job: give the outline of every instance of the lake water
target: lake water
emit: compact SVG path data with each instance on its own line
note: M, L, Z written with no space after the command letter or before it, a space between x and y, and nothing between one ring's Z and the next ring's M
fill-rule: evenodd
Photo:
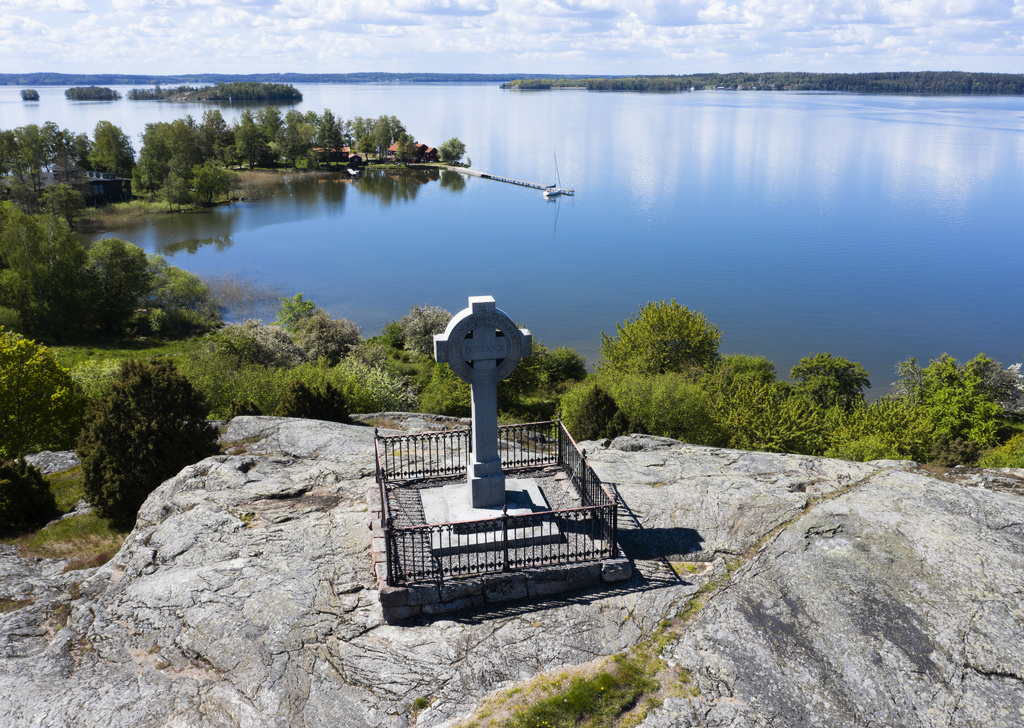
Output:
M464 140L475 169L543 183L555 182L555 153L562 183L577 194L549 203L535 190L475 178L334 180L292 185L288 196L233 205L210 213L160 218L117 234L202 275L244 275L289 295L300 291L335 315L353 319L369 336L416 304L431 303L457 312L471 295L491 294L512 317L528 326L546 345L572 345L595 364L602 330L608 333L648 301L672 298L703 313L723 330L721 351L767 355L783 375L808 353L830 350L867 366L877 396L893 381L892 364L914 355L924 362L945 352L966 359L982 351L1008 365L1024 356L1024 246L1024 98L901 97L719 91L673 94L502 91L494 85L303 85L299 110L328 108L346 118L394 113L418 140L437 146L452 135ZM61 88L40 88L40 103L21 103L17 88L1 87L0 128L47 121L90 134L97 120L110 119L135 138L147 122L201 114L206 106L143 102L66 102ZM220 106L230 121L241 109Z

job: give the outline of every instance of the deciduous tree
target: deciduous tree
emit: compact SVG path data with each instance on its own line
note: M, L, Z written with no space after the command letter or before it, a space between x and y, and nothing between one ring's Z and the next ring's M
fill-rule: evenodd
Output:
M848 409L858 402L864 402L863 390L870 386L867 370L860 364L827 352L805 356L791 369L790 376L797 382L796 391L802 394L821 407L839 406L844 409Z
M73 441L81 421L81 402L69 372L58 364L48 349L0 327L0 401L3 405L0 409L0 461L47 449L60 449L68 447Z
M603 372L657 374L669 372L685 372L692 369L710 370L718 360L717 351L721 337L720 329L705 318L702 312L693 312L673 300L669 301L650 302L623 324L616 324L616 335L611 337L603 333L600 349L601 358L596 368Z
M441 144L438 149L442 163L456 163L460 162L466 151L466 145L457 138L451 138Z
M135 152L129 138L120 128L108 121L99 121L94 130L90 160L94 169L115 174L121 177L131 177L132 171L135 165Z

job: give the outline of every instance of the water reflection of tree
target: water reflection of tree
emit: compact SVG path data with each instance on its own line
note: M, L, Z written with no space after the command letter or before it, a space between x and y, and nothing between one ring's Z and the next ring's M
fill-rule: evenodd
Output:
M158 252L167 256L172 256L180 252L186 252L189 254L194 254L201 248L211 245L213 245L218 252L222 252L233 246L233 240L231 236L214 236L216 237L198 238L189 239L175 242L158 244L157 247Z
M466 186L466 182L465 178L462 174L448 170L444 170L441 174L440 181L440 186L453 192L460 192L464 190Z
M395 202L406 202L414 200L422 186L432 181L438 181L441 177L441 170L434 168L415 168L404 170L367 170L359 179L356 184L358 190L363 193L369 193L380 199L382 205L387 206Z

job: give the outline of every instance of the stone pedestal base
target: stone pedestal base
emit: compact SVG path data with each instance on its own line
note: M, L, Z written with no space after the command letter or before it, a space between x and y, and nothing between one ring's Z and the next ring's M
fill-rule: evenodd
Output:
M469 462L467 475L468 485L471 490L471 504L473 508L485 508L496 507L500 510L506 503L506 477L502 470L500 459L487 462Z

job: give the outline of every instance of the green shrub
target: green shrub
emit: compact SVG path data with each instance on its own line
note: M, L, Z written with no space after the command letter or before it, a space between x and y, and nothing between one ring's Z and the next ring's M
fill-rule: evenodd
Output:
M559 415L566 428L571 432L575 433L579 411L583 401L589 392L598 385L601 378L600 375L587 377L587 379L572 386L558 399Z
M311 316L320 310L314 302L304 299L304 293L298 293L291 298L280 298L281 305L274 323L288 331L293 331L298 323L303 319Z
M56 513L56 503L49 486L38 469L27 465L22 459L6 464L0 464L0 534L26 529L45 522Z
M797 384L795 388L798 393L809 398L817 406L825 408L836 406L847 409L864 400L863 389L870 386L868 373L861 364L825 352L801 358L798 364L791 369L790 375Z
M570 430L577 441L594 440L605 438L614 438L627 433L629 422L627 417L619 408L611 396L599 385L590 389L583 398L574 420L574 429Z
M1024 468L1024 433L1015 436L1002 445L989 452L978 461L979 466L990 468Z
M292 327L295 337L295 343L303 350L310 361L325 359L334 364L348 354L350 350L362 340L360 328L347 319L331 319L326 312L321 310L298 320Z
M239 416L258 416L263 414L257 404L251 399L236 399L231 402L229 413L229 420Z
M976 443L959 438L951 438L947 433L940 433L933 446L931 454L931 461L941 466L948 467L959 465L971 465L976 462L980 454L980 449Z
M275 411L288 384L293 378L288 369L269 367L261 365L239 365L234 358L215 352L207 351L189 358L181 364L181 371L209 404L211 416L220 419L229 419L232 415L232 403L241 400L250 400L260 412L271 413Z
M616 324L616 336L610 337L602 332L600 350L601 358L596 368L603 372L652 374L711 370L718 362L717 351L721 337L720 329L705 318L702 312L694 312L673 301L650 302L623 324Z
M580 355L575 349L561 346L545 353L540 362L540 368L543 375L544 384L553 391L563 391L573 383L583 381L588 375L585 358Z
M881 459L909 459L922 462L928 459L931 453L935 438L933 426L924 408L909 399L894 397L884 397L868 405L861 403L848 410L832 408L823 413L824 431L828 441L825 456L858 461Z
M342 392L330 382L314 388L299 380L294 380L288 386L275 413L275 416L304 418L340 422L349 422L348 409Z
M69 373L86 398L95 399L103 395L110 389L119 369L119 362L114 359L89 359L73 367Z
M349 352L349 359L355 360L372 368L383 368L388 360L389 353L393 350L383 339L377 338L356 343Z
M267 326L256 320L248 320L242 323L225 325L219 332L211 336L216 351L235 360L238 366L256 364L271 367L293 367L307 360L305 353L281 326Z
M111 388L87 413L85 427L79 439L77 450L82 460L86 498L104 516L125 524L133 522L142 503L155 488L184 467L216 452L217 431L205 420L207 408L201 397L169 360L155 359L148 362L133 360L124 361Z
M717 425L729 436L729 446L738 449L803 454L819 454L825 450L825 431L821 418L822 412L805 398L793 395L791 387L784 383L769 383L752 377L736 376L724 389L714 392Z
M882 437L876 434L868 434L852 440L843 440L830 448L823 454L827 457L859 462L865 462L883 459L903 459L898 452L893 451L890 444L884 441Z
M148 257L151 280L151 290L147 303L151 310L149 324L154 332L165 336L191 330L205 330L221 322L220 304L207 285L198 275L168 264L162 256L154 254ZM158 315L157 311L165 312Z
M73 443L81 424L83 400L68 370L58 364L49 349L23 337L0 328L0 460L19 457L27 453L50 449L62 449Z
M404 349L404 336L402 324L396 321L391 321L385 325L381 335L381 338L386 345L394 349Z
M22 328L22 323L20 315L16 309L0 305L0 327L12 332L19 332Z
M417 406L416 398L405 377L394 375L383 369L369 366L355 359L349 358L341 362L329 372L330 379L343 390L351 412L414 411Z
M713 399L701 385L678 372L658 375L629 375L603 378L603 382L628 421L639 431L654 435L669 437L696 444L721 446L727 444L728 436L721 429L716 419Z
M968 440L982 447L993 445L999 425L997 418L1002 415L1002 409L991 397L982 380L982 374L987 357L980 353L974 360L960 366L953 357L945 355L933 361L922 371L921 400L937 434L947 434L949 442L956 440Z
M470 385L458 378L447 364L440 364L433 367L431 379L420 395L420 412L460 417L469 417L471 412Z
M414 305L406 316L402 317L398 323L401 327L404 346L407 350L424 356L433 357L434 349L433 336L444 332L453 315L443 308L427 305Z

